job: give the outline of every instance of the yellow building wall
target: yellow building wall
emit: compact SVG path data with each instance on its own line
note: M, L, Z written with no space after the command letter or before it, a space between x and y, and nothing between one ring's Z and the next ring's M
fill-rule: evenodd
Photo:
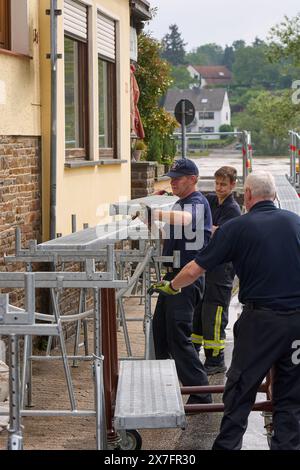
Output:
M57 118L58 134L57 161L57 221L56 232L64 235L71 232L71 216L75 213L77 220L77 229L81 229L84 223L94 226L107 220L107 211L109 203L130 198L130 74L129 70L130 56L130 13L128 0L88 0L84 3L100 8L118 21L119 29L117 45L117 57L118 89L117 93L119 122L118 126L120 158L128 163L111 164L92 167L74 168L65 168L64 115L64 64L62 59L58 61L58 114ZM41 62L42 133L43 169L43 240L49 239L50 177L50 88L51 78L49 61L45 59L45 54L50 51L49 37L50 25L49 17L45 17L44 11L50 4L49 0L40 0L40 29L42 37L40 54ZM96 160L97 125L98 121L97 96L91 104L94 117L94 128L92 134L92 142L95 151L91 156L91 160ZM92 89L97 82L97 53L95 47L89 61L93 74ZM59 16L59 29L58 52L63 53L63 19ZM96 45L96 31L94 31L93 44ZM58 7L64 7L61 0Z
M19 54L0 52L0 135L5 135L12 136L16 135L27 136L39 136L41 132L40 119L39 59L39 49L38 42L33 42L33 29L38 30L38 5L37 0L29 0L28 4L29 24L29 38L30 56L23 56Z

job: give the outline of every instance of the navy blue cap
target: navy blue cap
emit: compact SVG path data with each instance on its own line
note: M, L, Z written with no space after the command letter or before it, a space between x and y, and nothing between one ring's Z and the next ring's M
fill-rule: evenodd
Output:
M191 160L184 158L176 160L175 160L172 165L169 172L164 175L169 177L174 178L182 176L186 176L193 175L198 176L199 172L198 168L195 163Z

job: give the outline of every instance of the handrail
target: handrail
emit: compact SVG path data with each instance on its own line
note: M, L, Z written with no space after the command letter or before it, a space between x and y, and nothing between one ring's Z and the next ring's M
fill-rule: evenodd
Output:
M186 140L188 141L189 138L200 138L203 136L241 136L243 144L242 148L243 166L243 173L242 178L244 183L246 178L248 174L252 172L252 168L253 150L251 142L251 133L246 130L241 131L225 132L190 132L186 133ZM173 132L173 137L177 138L181 138L181 133Z
M137 281L141 275L144 271L152 256L153 252L153 246L149 246L146 252L144 260L140 263L138 265L134 273L130 279L128 285L124 288L119 290L116 294L116 299L118 300L119 299L126 294Z
M291 184L300 186L300 179L299 170L297 173L296 168L296 159L298 159L298 165L300 169L300 134L293 130L291 130L288 132L290 139L289 147L290 163L290 180Z

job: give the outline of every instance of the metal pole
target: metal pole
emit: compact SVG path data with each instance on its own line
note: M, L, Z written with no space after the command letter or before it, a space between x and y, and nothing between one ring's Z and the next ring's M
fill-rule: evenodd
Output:
M298 172L296 176L297 178L297 185L299 189L300 181L300 138L299 134L296 135L297 143L298 160Z
M51 131L50 154L50 239L54 239L56 234L56 215L57 193L57 17L56 13L57 7L57 0L51 0L50 24L51 30Z
M51 289L51 297L54 310L53 312L55 317L55 321L56 321L59 333L59 339L61 352L66 380L71 407L72 411L77 410L77 405L74 393L74 391L70 369L67 357L67 353L64 338L61 320L59 312L59 309L57 295L54 291L54 289Z
M243 133L242 141L243 143L243 178L243 182L244 184L247 174L247 169L246 165L247 159L247 134L245 130Z
M182 125L181 123L182 131L182 158L186 158L186 134L185 115L185 102L186 101L182 100Z
M293 132L291 133L290 146L290 180L293 185Z
M292 157L291 161L292 169L291 178L292 176L292 184L295 185L296 179L296 140L296 136L294 131L293 130L292 137L292 154L291 152Z
M21 427L20 408L20 399L19 390L20 392L19 376L20 372L19 367L19 359L18 336L13 334L9 336L9 368L10 372L9 377L9 386L10 396L9 407L10 411L9 414L10 418L8 431L9 435L8 442L8 450L23 450L23 439Z
M20 406L22 410L24 408L25 400L25 394L26 396L26 406L32 406L32 362L31 358L32 354L32 335L25 335L24 340L23 368L22 373ZM31 263L27 263L26 268L27 273L32 273L25 277L26 306L25 308L30 318L31 314L31 322L34 323L35 303L35 288L34 275L32 272L32 267Z
M150 265L148 264L145 269L144 273L145 277L145 283L144 287L145 297L145 315L144 319L145 329L145 360L155 359L155 355L153 337L152 317L151 308L151 297L148 293L148 290L151 284L150 273Z
M102 351L102 322L101 299L101 289L94 288L94 308L95 312L94 323L94 344L95 358L93 364L95 395L96 426L96 450L103 450L107 449L106 413L105 399L104 382L103 360Z
M76 218L76 214L72 214L71 219L72 233L75 233L76 231L76 225L77 227Z

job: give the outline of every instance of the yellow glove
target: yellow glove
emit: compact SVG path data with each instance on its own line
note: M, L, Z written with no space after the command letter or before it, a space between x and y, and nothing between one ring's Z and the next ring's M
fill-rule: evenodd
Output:
M167 296L170 295L175 295L180 293L182 289L176 289L178 290L173 289L171 285L171 281L164 280L157 283L152 284L151 286L148 290L148 294L152 295L155 292L157 292Z

